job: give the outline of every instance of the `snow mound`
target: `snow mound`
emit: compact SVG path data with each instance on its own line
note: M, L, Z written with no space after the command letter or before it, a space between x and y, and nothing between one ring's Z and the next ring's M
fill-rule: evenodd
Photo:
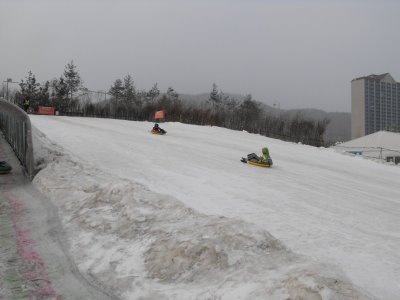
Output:
M314 263L292 252L270 234L254 225L237 219L200 214L172 197L152 191L140 184L108 174L83 161L48 141L44 135L35 130L36 152L41 169L33 183L57 205L71 246L71 252L84 276L90 276L113 289L122 299L322 299L371 299L369 295L359 290L334 266Z

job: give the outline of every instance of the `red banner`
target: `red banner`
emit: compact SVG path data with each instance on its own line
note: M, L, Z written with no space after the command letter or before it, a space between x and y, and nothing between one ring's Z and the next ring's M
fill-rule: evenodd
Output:
M163 119L164 117L164 111L160 110L162 111L156 111L155 115L155 119Z
M41 115L55 115L55 109L56 108L52 107L39 106L38 109L38 114Z

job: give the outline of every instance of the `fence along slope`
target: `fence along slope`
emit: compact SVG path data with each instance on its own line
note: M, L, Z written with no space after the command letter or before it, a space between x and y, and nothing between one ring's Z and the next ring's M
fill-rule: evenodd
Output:
M33 151L32 136L31 123L28 114L20 108L14 104L6 101L0 97L0 129L3 133L5 137L23 166L30 180L32 180L34 173L34 162Z

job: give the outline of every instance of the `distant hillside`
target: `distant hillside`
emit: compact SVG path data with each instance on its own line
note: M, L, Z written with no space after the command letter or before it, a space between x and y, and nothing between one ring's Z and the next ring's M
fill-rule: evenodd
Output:
M208 93L204 93L200 94L193 95L189 94L180 94L180 98L192 104L199 104L203 101L207 101L209 98L210 94ZM236 100L240 102L244 100L246 96L244 95L227 93L223 93L223 95ZM261 108L269 112L275 111L278 111L276 109L266 104L261 102ZM254 99L252 100L256 101L258 100Z
M347 141L351 139L351 113L343 112L326 112L322 110L312 109L297 109L293 110L288 110L284 112L292 114L300 113L304 118L321 119L326 118L330 120L330 122L327 127L324 137L326 141L332 141L330 142L339 141Z
M312 119L317 120L326 118L330 120L330 122L327 127L324 137L325 141L329 142L342 141L347 141L351 139L351 114L344 112L327 112L322 110L314 109L301 109L283 110L279 110L264 103L262 103L262 108L269 112L276 114L285 114L294 115L298 113L302 116L307 119ZM209 98L209 93L204 93L195 95L185 94L180 94L181 98L188 102L192 104L199 104ZM242 95L236 94L223 93L225 95L240 101L246 97Z
M196 104L200 104L201 102L206 101L209 99L210 95L210 93L204 93L200 94L194 94L196 95L188 94L180 94L180 98L188 102L188 103L196 105ZM228 97L233 98L239 101L240 101L244 100L245 96L243 95L238 94L234 94L224 93L223 95Z

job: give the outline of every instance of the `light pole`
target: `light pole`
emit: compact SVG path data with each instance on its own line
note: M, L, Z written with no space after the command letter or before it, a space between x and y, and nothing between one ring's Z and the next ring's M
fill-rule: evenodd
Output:
M17 84L21 84L18 82L11 81L13 80L11 78L7 78L7 80L2 82L6 83L6 97L7 101L10 101L9 96L9 89L8 84L10 83Z
M8 102L9 100L9 94L8 83L13 81L12 80L11 78L7 78L6 83L7 83L6 90L7 97L6 98Z

